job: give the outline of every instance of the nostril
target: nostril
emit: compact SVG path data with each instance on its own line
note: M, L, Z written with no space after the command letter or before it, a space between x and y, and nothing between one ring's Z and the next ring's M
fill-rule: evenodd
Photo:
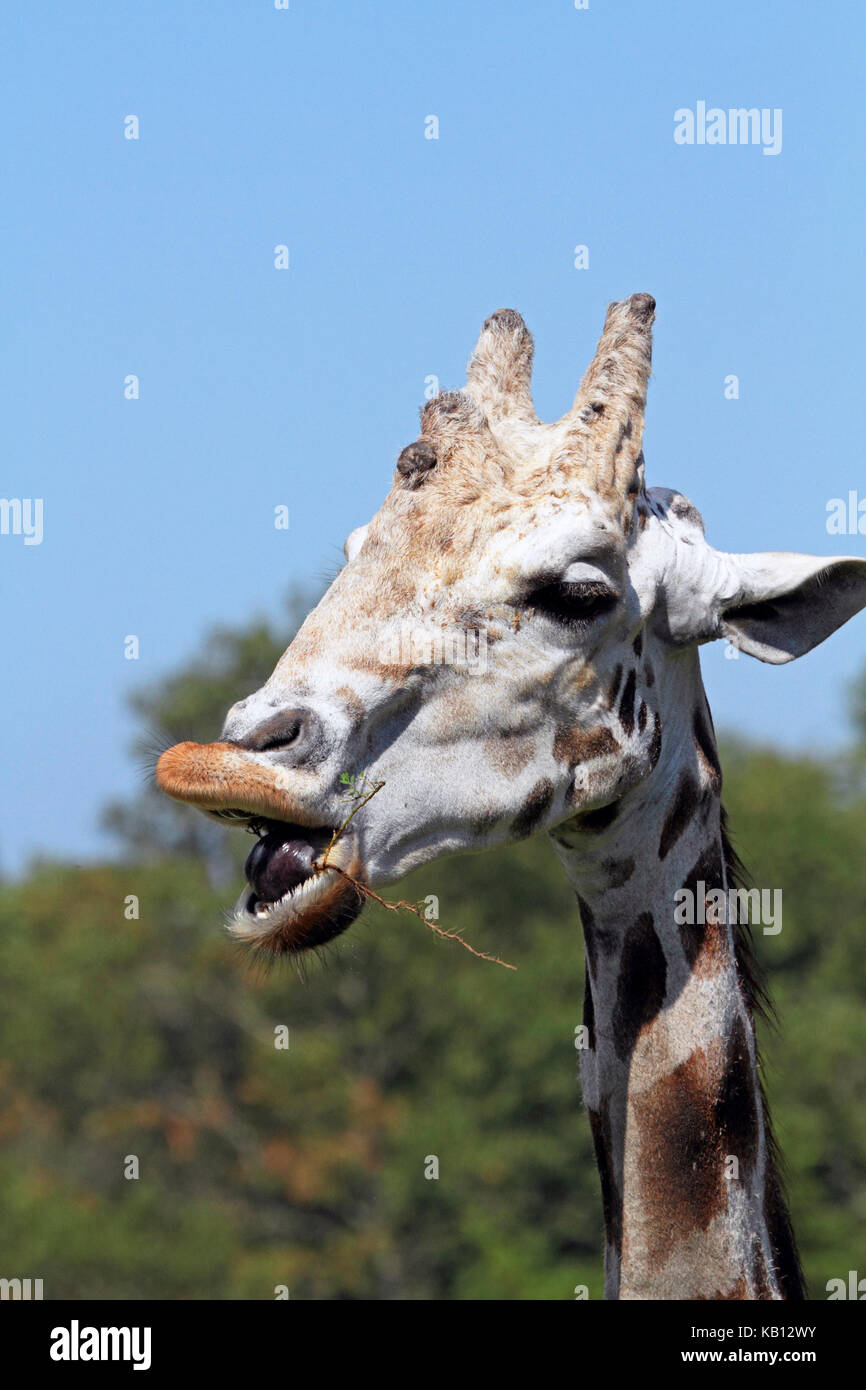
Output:
M274 748L290 747L298 743L302 735L304 727L304 719L298 715L284 721L258 744L259 751L267 751Z
M312 737L316 724L316 718L311 710L300 709L282 711L261 724L247 735L242 741L242 745L251 751L258 752L285 750L297 753L306 749L314 741Z

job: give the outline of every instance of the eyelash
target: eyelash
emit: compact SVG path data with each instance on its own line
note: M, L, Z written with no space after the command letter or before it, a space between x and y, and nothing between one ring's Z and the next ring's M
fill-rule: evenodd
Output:
M555 582L534 591L527 597L529 606L562 624L574 627L583 627L610 611L617 602L617 595L603 583L590 581L577 583Z

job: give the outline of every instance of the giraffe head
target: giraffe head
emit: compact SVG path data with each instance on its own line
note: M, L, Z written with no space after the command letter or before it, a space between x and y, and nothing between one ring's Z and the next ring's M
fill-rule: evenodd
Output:
M176 745L160 758L156 780L167 793L225 821L241 822L260 832L231 928L238 937L276 952L300 950L327 940L348 926L363 905L356 882L380 887L445 854L497 845L567 823L572 835L599 825L624 798L649 794L667 743L670 755L684 736L684 682L695 681L697 646L718 637L767 662L783 663L809 650L866 604L866 561L777 554L729 555L708 546L697 510L677 492L646 488L641 444L655 304L649 294L610 305L598 348L569 412L554 425L538 421L529 395L533 341L519 314L502 309L487 320L471 358L464 390L437 395L422 409L420 438L402 451L389 495L374 518L346 540L346 565L293 640L266 685L230 709L219 743Z

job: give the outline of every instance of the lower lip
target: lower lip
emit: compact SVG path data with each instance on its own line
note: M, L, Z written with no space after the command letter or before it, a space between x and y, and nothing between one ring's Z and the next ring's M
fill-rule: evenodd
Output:
M318 856L317 867L312 874L273 903L261 904L262 910L258 910L254 893L247 887L239 899L228 928L231 935L244 944L272 955L294 954L325 943L345 930L359 914L363 905L362 889L357 881L362 878L362 869L345 838L332 845L329 840L323 853ZM322 862L327 855L327 865Z

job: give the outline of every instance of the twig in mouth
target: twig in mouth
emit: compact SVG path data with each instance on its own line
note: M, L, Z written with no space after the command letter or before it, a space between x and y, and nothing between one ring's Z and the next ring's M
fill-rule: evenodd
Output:
M404 900L392 904L377 894L367 885L353 877L337 865L329 863L329 854L355 815L385 784L384 780L376 783L368 793L359 799L348 816L333 833L320 863L314 865L315 872L320 873L330 869L336 871L349 881L360 895L373 900L390 911L406 910L414 915L443 939L457 941L475 957L498 964L509 970L516 970L516 967L495 956L477 950L457 932L445 930L427 918L417 905ZM343 774L344 778L354 791L355 779Z
M378 793L386 784L383 780L374 785L372 789L358 801L350 813L332 835L319 868L334 867L328 864L328 856L336 843L358 811Z
M390 911L398 912L404 910L410 912L443 939L456 941L477 958L497 964L509 970L517 970L516 966L506 962L500 958L477 950L456 931L447 931L428 919L417 905L404 900L393 903L384 899L367 885L358 880L336 865L323 863L316 868L321 872L328 868L337 872L349 881L358 893L373 900Z

